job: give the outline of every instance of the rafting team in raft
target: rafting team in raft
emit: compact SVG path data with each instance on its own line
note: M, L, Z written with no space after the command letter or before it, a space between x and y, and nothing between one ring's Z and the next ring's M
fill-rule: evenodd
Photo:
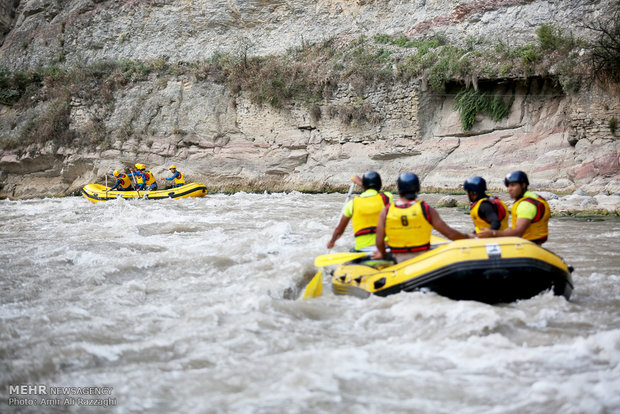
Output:
M137 163L130 173L123 173L116 169L113 173L109 174L117 179L115 185L108 191L144 191L154 191L158 189L157 181L151 171L146 170L146 166L141 163ZM173 175L162 180L167 181L173 181L171 188L181 187L186 184L184 174L176 169L176 165L172 165L168 168ZM132 177L134 181L132 185Z
M369 171L361 177L355 176L352 181L363 188L361 195L346 203L342 216L326 246L331 249L344 232L351 220L355 238L355 248L351 251L370 252L373 259L381 259L388 258L388 249L393 260L399 263L412 258L431 248L431 233L434 229L451 240L470 238L509 237L520 237L541 245L547 240L550 214L550 207L544 198L528 190L529 182L527 175L522 171L511 172L505 177L504 182L510 196L514 201L511 211L512 225L509 229L507 208L502 200L487 193L486 180L477 176L466 179L463 186L471 203L470 213L475 229L473 234L465 234L451 227L443 221L436 210L425 202L416 199L421 187L417 174L409 172L401 173L397 181L399 199L394 201L392 193L381 191L382 184L380 175L374 171Z

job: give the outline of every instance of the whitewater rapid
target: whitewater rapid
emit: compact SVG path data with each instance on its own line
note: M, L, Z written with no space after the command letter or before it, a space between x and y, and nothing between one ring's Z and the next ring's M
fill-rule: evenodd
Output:
M124 200L93 204L80 197L0 202L0 387L0 412L240 413L620 413L620 292L619 219L552 218L550 240L545 246L573 265L575 289L570 301L547 292L528 300L497 306L447 299L432 293L407 293L365 299L334 296L326 283L323 297L302 302L298 297L314 273L313 258L328 251L325 246L338 219L344 194L306 194L294 193L212 195L202 198L158 201ZM464 210L439 208L442 219L459 230L471 232L471 220ZM48 393L18 393L18 385L43 385ZM350 227L334 251L346 251L353 245ZM108 406L86 406L97 399ZM10 398L37 401L33 406ZM81 394L90 387L100 393Z

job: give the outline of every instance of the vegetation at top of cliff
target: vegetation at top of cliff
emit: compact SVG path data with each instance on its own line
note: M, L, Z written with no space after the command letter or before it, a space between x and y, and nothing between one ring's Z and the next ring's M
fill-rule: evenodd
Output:
M598 34L597 39L592 46L590 56L594 74L596 75L598 79L603 81L607 80L620 83L620 9L617 9L607 20L601 20L586 26Z
M281 55L253 56L251 40L244 39L235 53L216 53L207 61L184 62L170 62L164 57L144 62L122 61L80 66L67 70L55 66L24 72L10 72L0 67L0 103L28 108L38 108L28 120L10 128L21 132L1 141L2 148L24 147L30 144L52 141L57 145L98 145L109 146L112 140L144 135L149 132L133 130L132 123L137 114L131 115L120 131L108 131L103 120L113 109L115 93L140 81L166 82L171 77L182 76L222 83L233 93L243 92L253 103L280 108L294 101L306 105L312 118L316 121L322 116L330 116L348 124L380 121L380 115L366 102L367 92L376 87L391 88L395 81L402 82L420 79L436 93L444 94L446 85L461 84L463 88L456 100L464 131L470 129L477 113L487 113L497 121L507 114L510 103L477 90L479 80L520 79L536 76L555 78L567 93L578 89L584 79L591 79L593 73L618 82L620 32L619 19L613 18L591 27L600 35L595 43L590 44L566 34L560 29L549 25L542 25L536 29L536 43L512 46L500 40L491 45L469 37L461 45L451 44L441 35L414 39L401 35L380 34L371 38L362 36L352 41L331 39L318 43L305 42ZM90 121L76 129L69 129L72 101L90 104L96 102L104 111L92 116ZM336 92L348 86L355 96L339 106L331 106L322 114L319 105Z

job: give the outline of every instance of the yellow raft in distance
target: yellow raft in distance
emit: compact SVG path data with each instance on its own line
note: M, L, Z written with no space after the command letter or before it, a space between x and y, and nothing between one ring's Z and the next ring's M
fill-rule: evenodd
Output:
M459 240L441 245L407 261L378 269L364 264L343 264L335 269L332 276L332 290L335 294L356 296L365 298L372 294L385 296L403 291L411 291L428 290L456 300L474 300L490 304L511 302L522 299L527 299L547 290L553 290L554 295L562 295L568 300L573 289L571 274L573 269L554 253L529 241L515 237L475 239Z
M202 197L207 193L206 186L200 183L190 183L179 187L164 190L146 191L109 191L109 188L98 184L89 184L83 187L81 191L82 195L90 201L94 203L102 201L112 200L117 198L132 199L144 199L153 200L171 198Z

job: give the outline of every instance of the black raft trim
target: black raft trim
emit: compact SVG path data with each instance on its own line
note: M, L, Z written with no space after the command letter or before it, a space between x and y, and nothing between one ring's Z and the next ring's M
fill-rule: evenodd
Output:
M153 196L151 198L145 190L145 196L141 197L123 197L119 194L115 196L99 197L98 194L92 194L87 192L82 188L81 193L89 199L100 201L105 201L112 200L116 199L119 195L125 199L140 199L153 200L171 198L176 198L199 191L206 192L206 186L200 186L180 193L176 193L173 195L169 195L169 193ZM157 191L167 191L165 190L154 190Z
M530 298L546 290L552 289L555 295L561 295L569 299L573 289L572 279L569 272L541 260L530 258L517 258L515 259L479 260L456 263L413 278L404 282L373 293L379 296L386 296L403 291L416 291L422 289L428 289L441 295L460 300L474 300L489 303L511 302L516 300Z

